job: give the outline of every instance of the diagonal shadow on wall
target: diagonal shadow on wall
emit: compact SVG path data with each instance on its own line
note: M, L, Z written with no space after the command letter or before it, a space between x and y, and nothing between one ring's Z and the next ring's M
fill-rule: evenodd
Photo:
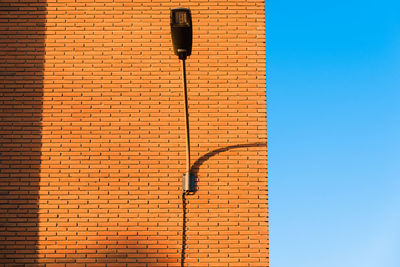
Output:
M41 125L43 86L45 26L46 0L2 0L0 6L0 263L16 264L35 263L37 258L38 222L38 198L40 165L41 147Z

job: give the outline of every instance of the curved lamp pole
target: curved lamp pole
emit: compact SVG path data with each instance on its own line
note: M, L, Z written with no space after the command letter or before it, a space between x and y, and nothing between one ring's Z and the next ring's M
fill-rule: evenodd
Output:
M190 145L189 124L188 101L187 94L186 71L185 61L187 57L191 55L192 45L192 22L190 9L182 8L171 9L170 18L171 30L171 34L173 45L174 53L178 56L181 61L182 69L182 73L185 102L185 118L186 140L186 172L183 176L183 180L182 184L184 192L194 192L195 185L194 182L194 175L190 173Z

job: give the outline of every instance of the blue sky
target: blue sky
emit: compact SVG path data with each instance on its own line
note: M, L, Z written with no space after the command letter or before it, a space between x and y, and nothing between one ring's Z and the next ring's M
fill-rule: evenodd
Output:
M267 90L270 216L270 267L400 267L400 261L400 1L341 0L333 1L308 0L266 1Z

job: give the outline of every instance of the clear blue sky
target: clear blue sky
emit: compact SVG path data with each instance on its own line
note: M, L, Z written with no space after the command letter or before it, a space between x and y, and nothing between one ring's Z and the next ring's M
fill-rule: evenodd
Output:
M311 0L266 1L267 55L267 90L270 212L270 257L271 267L400 267L400 1L342 0L331 1Z

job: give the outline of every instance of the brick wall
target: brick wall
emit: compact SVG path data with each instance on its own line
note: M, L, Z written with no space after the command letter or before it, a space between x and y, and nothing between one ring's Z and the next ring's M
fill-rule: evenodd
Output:
M0 12L0 167L0 263L41 265L68 264L123 266L180 266L182 257L186 266L268 266L268 233L264 2L260 0L211 1L199 0L187 1L159 0L153 1L45 0L4 0ZM185 123L183 109L183 95L179 60L173 53L170 35L169 9L180 6L191 8L193 20L193 52L187 63L190 119L192 172L197 176L196 192L182 198L181 182L185 167ZM185 242L185 254L181 255L182 242ZM185 221L185 235L182 241L182 227Z

